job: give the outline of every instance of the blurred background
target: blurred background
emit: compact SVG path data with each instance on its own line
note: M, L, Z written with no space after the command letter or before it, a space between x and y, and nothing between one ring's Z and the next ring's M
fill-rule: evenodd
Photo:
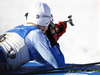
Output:
M73 23L76 25L72 27L69 23L65 34L60 38L58 42L60 43L60 47L62 51L64 54L66 63L78 63L82 64L87 63L100 62L100 27L100 21L99 23L100 17L100 0L0 0L0 34L2 34L6 31L18 25L25 24L26 22L24 15L28 10L31 4L38 2L44 2L48 4L50 6L52 14L53 14L54 18L54 23L58 23L60 21L64 21L69 19L67 17L70 15L72 15Z

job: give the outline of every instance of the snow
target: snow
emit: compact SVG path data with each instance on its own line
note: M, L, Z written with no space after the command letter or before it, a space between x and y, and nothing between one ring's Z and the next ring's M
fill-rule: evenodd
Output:
M100 21L99 23L100 17L100 0L0 0L0 34L3 34L5 31L10 29L16 26L21 24L25 24L26 21L25 20L24 14L28 11L28 9L32 3L43 1L41 2L45 2L50 6L52 13L54 17L54 23L58 23L58 21L61 21L68 20L67 16L72 15L73 21L75 25L73 27L68 24L68 26L66 32L59 40L60 45L61 49L64 54L66 63L86 63L99 62L100 60L100 38Z

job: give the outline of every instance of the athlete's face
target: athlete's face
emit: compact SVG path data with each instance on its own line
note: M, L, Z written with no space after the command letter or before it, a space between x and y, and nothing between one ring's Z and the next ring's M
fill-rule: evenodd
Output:
M43 33L47 32L45 31L48 30L48 26L39 26L39 27L42 31Z

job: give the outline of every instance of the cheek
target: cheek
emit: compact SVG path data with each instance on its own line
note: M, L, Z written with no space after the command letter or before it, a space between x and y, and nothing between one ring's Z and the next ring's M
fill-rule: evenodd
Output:
M47 25L46 30L48 30L48 26Z
M40 28L42 31L46 31L48 28L48 26L43 26Z
M47 30L48 28L48 26L43 27L43 30Z

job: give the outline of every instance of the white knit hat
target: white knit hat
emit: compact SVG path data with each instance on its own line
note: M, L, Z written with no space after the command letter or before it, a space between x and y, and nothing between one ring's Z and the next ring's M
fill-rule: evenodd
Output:
M29 10L28 13L27 22L31 22L38 25L44 26L48 26L52 18L51 11L49 7L46 3L40 2L35 5L32 5Z

